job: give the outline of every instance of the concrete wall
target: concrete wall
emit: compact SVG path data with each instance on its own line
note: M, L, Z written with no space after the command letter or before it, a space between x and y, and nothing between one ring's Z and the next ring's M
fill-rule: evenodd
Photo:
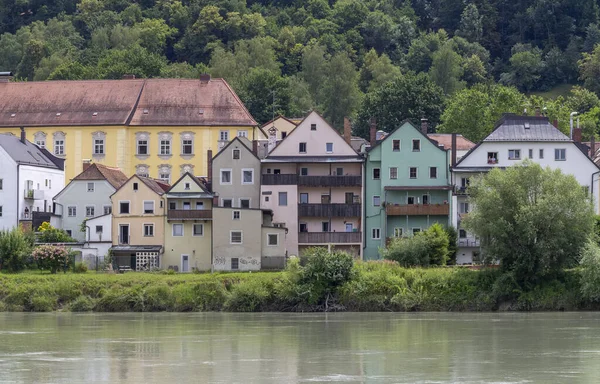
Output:
M164 251L161 262L161 268L165 269L171 266L177 266L179 271L184 273L182 255L188 255L189 273L194 269L201 271L211 271L212 220L208 220L188 221L172 221L166 223L166 227ZM172 228L173 224L184 224L184 229L183 236L172 236ZM193 224L203 224L203 235L199 236L193 234Z
M17 203L18 197L22 192L19 193L17 185L17 166L13 159L0 147L0 176L3 185L0 191L0 205L2 208L2 216L0 216L0 230L7 230L17 226L18 222L18 216Z
M262 232L260 224L262 223L262 211L258 209L242 209L213 207L213 222L216 229L213 233L213 265L215 270L226 271L231 270L231 258L238 258L239 262L239 270L260 270L261 266L262 238ZM231 244L230 237L231 231L242 231L242 244ZM233 211L240 211L240 219L233 219Z
M263 185L261 188L261 208L266 209L270 209L274 211L273 220L274 223L284 223L284 227L288 228L288 234L286 237L285 245L289 255L298 255L298 190L296 185ZM287 206L279 206L279 192L287 192Z

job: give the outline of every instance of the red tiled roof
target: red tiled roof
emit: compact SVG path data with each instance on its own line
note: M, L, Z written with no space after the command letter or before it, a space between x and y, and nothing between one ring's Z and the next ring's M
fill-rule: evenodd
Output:
M126 175L119 169L115 167L110 167L100 164L92 163L89 167L77 176L72 179L75 180L106 180L116 189L120 188L128 179Z
M452 149L452 134L443 134L434 133L430 134L426 134L429 138L436 141L446 149ZM475 144L461 135L459 134L457 137L457 150L468 150L475 146Z
M170 185L159 180L154 179L140 176L138 176L141 181L145 184L151 189L158 194L161 195L168 191L170 189Z

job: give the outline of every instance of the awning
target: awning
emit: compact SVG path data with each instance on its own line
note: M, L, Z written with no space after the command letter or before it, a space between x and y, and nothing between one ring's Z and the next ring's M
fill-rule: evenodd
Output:
M111 250L115 252L160 252L163 246L159 245L118 245L110 248L110 250Z

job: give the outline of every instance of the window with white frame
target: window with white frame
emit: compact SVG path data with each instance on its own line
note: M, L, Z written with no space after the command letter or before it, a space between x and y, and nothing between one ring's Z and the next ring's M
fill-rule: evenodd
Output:
M204 234L204 225L202 224L194 224L193 227L193 236L203 236Z
M159 173L159 178L162 182L163 181L167 183L170 183L170 173Z
M136 155L139 156L144 156L149 155L149 141L150 133L148 132L136 132Z
M306 167L301 167L300 170L300 175L303 176L307 176L308 174L308 168Z
M54 145L54 154L57 155L63 155L64 153L64 140L55 140Z
M267 234L267 245L270 246L278 246L279 235L277 234Z
M529 159L533 159L533 149L529 149L528 152L529 152L528 155Z
M520 160L521 156L520 151L519 149L510 149L508 152L508 159L511 160Z
M196 210L203 210L204 208L204 202L201 202L197 201L196 204Z
M231 169L221 169L220 172L220 184L232 184L231 175Z
M95 139L94 142L94 150L93 154L96 155L103 155L104 153L104 139Z
M233 205L233 200L231 199L222 199L222 206L226 208L231 208Z
M316 131L317 129L317 124L311 124L311 129L312 131Z
M172 224L172 236L176 237L180 237L183 236L184 232L183 224Z
M235 160L239 160L241 156L241 151L238 149L233 149L232 154L232 158Z
M409 175L410 179L416 179L418 175L418 172L417 167L410 167L409 170Z
M300 142L299 145L299 153L306 153L307 151L307 143L305 142Z
M95 184L92 182L88 182L87 185L87 192L94 192L95 190Z
M238 130L237 132L237 136L240 137L248 137L248 131L246 130Z
M86 206L86 217L94 217L95 213L95 207L93 206Z
M154 206L155 202L153 201L145 201L143 202L144 214L153 214L154 212Z
M326 152L329 153L333 153L333 143L326 143Z
M193 140L191 137L185 136L182 139L182 155L193 155Z
M219 134L219 140L222 141L228 141L229 139L229 131L225 130L221 130Z
M68 213L68 217L76 217L77 213L77 209L76 206L68 206L67 209Z
M99 234L103 233L103 226L101 225L96 225L95 227L96 233L101 233Z
M243 240L243 232L241 231L230 231L230 243L233 244L242 244Z
M239 220L241 216L241 212L238 210L234 210L232 215L232 219L235 220Z
M459 232L459 238L465 238L467 237L467 233L466 230L462 229L460 229Z
M565 161L566 159L566 149L555 149L555 161Z
M35 144L39 147L43 149L46 147L46 135L44 132L38 131L40 132L36 132L34 135Z
M154 235L154 224L144 224L144 237L153 237Z
M140 155L148 155L148 140L138 140L137 143L137 154Z
M249 185L254 184L253 173L254 170L252 169L242 169L242 184L245 185Z
M160 155L171 155L171 141L167 139L160 141Z
M461 202L459 205L459 213L464 214L469 213L469 203L467 202Z
M395 228L394 229L394 237L402 237L403 233L403 229L398 227L397 227Z
M372 239L376 240L381 238L380 232L380 228L373 228L372 231Z
M421 232L421 228L419 227L414 227L416 228L412 228L413 235L415 235L420 232Z
M103 208L104 215L107 215L112 213L112 205L105 205Z
M130 212L130 205L129 201L123 201L119 202L119 213L122 214L129 214Z
M45 149L45 140L38 140L37 142L36 140L36 145L42 149Z
M381 204L381 200L379 195L375 195L374 197L373 195L373 206L379 207Z
M418 139L413 139L412 142L412 151L415 152L419 152L421 149L421 141Z
M397 167L390 167L389 170L389 175L390 179L397 179L398 175L398 171Z

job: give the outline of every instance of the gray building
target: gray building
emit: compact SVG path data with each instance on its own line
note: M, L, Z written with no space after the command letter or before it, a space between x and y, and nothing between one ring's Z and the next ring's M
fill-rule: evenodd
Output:
M112 205L110 197L120 186L128 180L125 174L116 168L95 163L91 164L85 163L83 172L78 175L62 190L53 198L56 205L56 214L61 215L61 227L75 239L81 242L88 241L90 234L81 231L81 225L84 220L112 213Z

